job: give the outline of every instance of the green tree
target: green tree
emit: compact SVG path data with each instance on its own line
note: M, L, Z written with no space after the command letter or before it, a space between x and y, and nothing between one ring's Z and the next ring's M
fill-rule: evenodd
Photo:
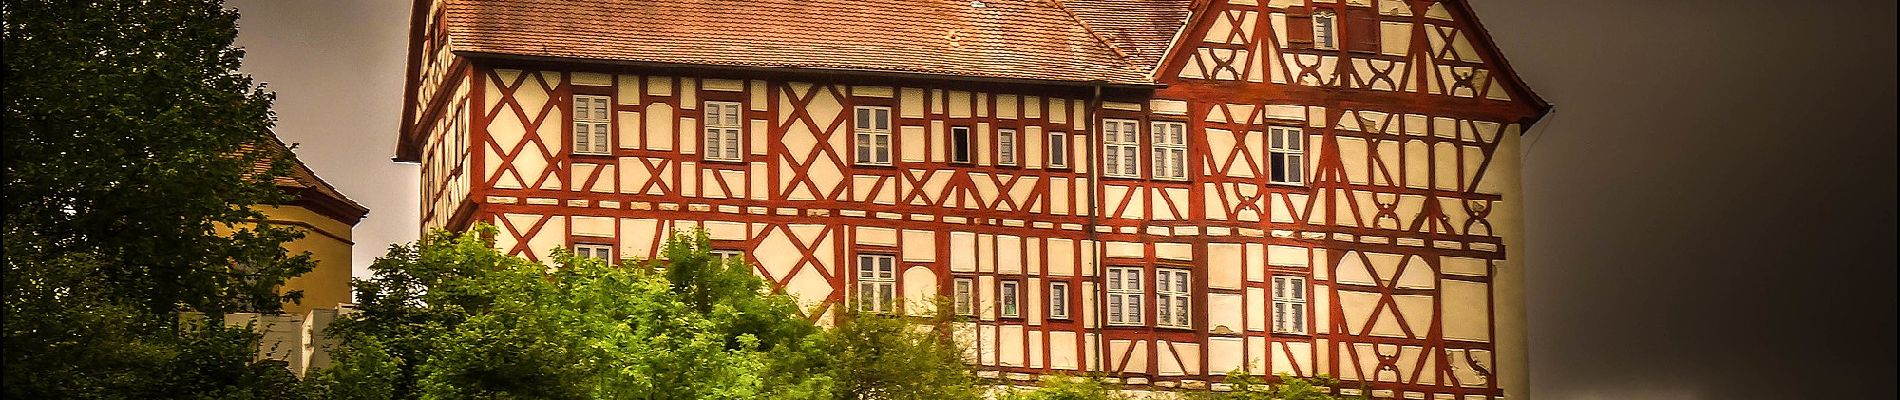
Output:
M689 399L693 398L882 399L966 398L980 394L944 324L879 315L854 315L832 329L821 329L805 319L791 296L771 293L741 260L718 261L704 232L674 234L664 247L665 262L624 262L616 266L558 251L552 266L500 254L483 238L494 234L493 226L479 225L467 235L435 231L416 244L396 246L372 265L373 277L357 282L359 311L337 322L330 332L344 340L333 367L316 372L306 383L316 398L572 398Z
M1005 400L1121 400L1131 398L1114 387L1102 381L1099 376L1060 376L1042 381L1043 386L1032 390L1024 391L1018 390L1009 392L1002 396Z
M1277 383L1269 384L1264 379L1241 370L1229 371L1223 381L1231 386L1232 390L1223 392L1216 391L1192 392L1185 396L1191 400L1339 400L1364 399L1364 396L1350 396L1333 394L1333 388L1340 387L1340 381L1327 376L1307 377L1299 377L1284 373L1275 375Z
M285 200L272 181L288 172L287 158L270 133L272 96L237 71L243 52L233 47L237 14L212 0L93 1L84 2L7 0L0 10L5 49L4 184L5 395L10 398L125 397L277 397L288 372L247 356L256 352L254 333L216 325L179 325L179 310L218 314L230 311L273 311L298 294L275 292L280 283L311 268L308 257L288 255L280 245L298 235L292 230L248 224L263 217L252 205Z
M1278 373L1274 378L1277 383L1269 384L1266 380L1241 370L1227 372L1223 383L1230 385L1227 391L1197 390L1185 390L1174 393L1143 397L1148 398L1195 400L1348 400L1365 399L1364 396L1333 395L1333 388L1338 387L1341 382L1325 376L1307 378ZM1006 393L1003 398L1009 400L1117 400L1130 398L1097 377L1064 377L1044 381L1044 386L1031 390Z
M819 398L842 399L881 399L890 400L979 398L983 388L963 361L964 347L952 339L951 313L919 313L914 317L846 311L840 324L820 334L816 346L809 346L805 357L776 357L775 370L803 374L819 374L836 385ZM937 305L929 310L949 310L946 299L926 299Z

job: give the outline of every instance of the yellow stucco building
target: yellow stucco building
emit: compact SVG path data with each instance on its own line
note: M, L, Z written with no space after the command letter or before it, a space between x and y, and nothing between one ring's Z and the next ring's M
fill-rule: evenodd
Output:
M325 338L322 333L337 317L348 310L352 296L351 282L353 266L353 227L367 215L369 209L352 200L319 177L280 142L272 142L291 159L292 166L288 175L276 179L275 184L292 197L288 203L259 206L269 224L296 229L304 234L302 238L283 244L291 254L309 253L316 264L310 272L287 281L279 291L302 290L302 301L284 305L281 314L237 313L225 316L227 325L253 324L265 337L258 356L287 361L293 373L301 376L308 370L328 365L327 349L334 340ZM267 165L258 165L260 171Z
M300 303L284 305L284 312L291 314L302 314L314 309L333 308L351 301L353 227L369 213L367 208L353 201L319 177L292 154L292 170L289 176L278 178L276 185L294 197L290 203L262 207L269 223L294 228L304 233L304 238L284 244L291 253L309 252L317 264L310 272L288 281L282 290L303 290L304 296Z

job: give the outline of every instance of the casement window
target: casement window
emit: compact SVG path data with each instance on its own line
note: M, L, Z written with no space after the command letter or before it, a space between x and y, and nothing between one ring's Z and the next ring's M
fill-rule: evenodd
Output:
M951 161L957 163L971 163L971 145L970 127L952 127L950 130L951 139L950 141Z
M1139 142L1138 125L1136 121L1108 119L1103 122L1103 137L1104 149L1103 156L1104 174L1111 177L1134 178L1139 178Z
M892 137L890 131L891 118L890 107L867 107L856 107L855 133L856 143L856 157L854 163L864 165L891 165Z
M1108 318L1108 325L1141 325L1143 320L1142 294L1142 269L1138 267L1108 267L1107 291L1109 311Z
M703 156L706 160L719 161L741 161L742 125L740 104L735 102L721 102L707 101L704 108L704 143Z
M573 249L576 256L582 258L592 258L607 261L612 261L612 246L599 244L574 244Z
M997 164L1012 166L1017 164L1017 132L1012 129L998 129L998 155Z
M1269 128L1270 143L1269 152L1270 183L1300 185L1304 184L1303 142L1304 136L1298 127L1274 126Z
M1049 168L1067 168L1068 160L1069 156L1068 151L1068 138L1066 133L1062 132L1052 132L1048 134L1048 160L1047 164Z
M1183 123L1177 122L1154 122L1151 127L1152 145L1151 149L1152 159L1152 177L1156 179L1177 180L1186 180L1186 156L1187 146Z
M1156 271L1157 283L1155 287L1157 312L1156 325L1169 327L1186 328L1190 327L1191 288L1192 288L1188 270L1158 268Z
M1336 14L1330 11L1317 11L1312 14L1313 42L1314 47L1320 49L1337 49L1337 19Z
M608 96L574 95L572 108L574 128L573 133L573 154L610 155L610 130L611 122Z
M1069 294L1068 290L1069 286L1067 282L1051 282L1049 289L1049 308L1048 313L1050 319L1070 319L1069 304Z
M1307 298L1306 281L1303 277L1293 276L1274 276L1272 280L1273 290L1272 302L1273 312L1273 333L1307 334L1306 317Z
M452 131L454 136L453 141L453 147L449 153L454 157L454 169L459 170L463 168L468 158L470 149L467 144L468 134L467 125L468 127L466 108L458 106L452 120L453 127Z
M975 315L974 302L974 281L969 278L955 278L953 281L953 294L954 310L957 315L970 316Z
M1013 318L1020 317L1020 284L1016 281L1002 281L999 291L1001 304L1000 307L1000 316Z
M895 290L894 257L890 255L859 255L858 260L858 274L859 310L866 312L894 312Z

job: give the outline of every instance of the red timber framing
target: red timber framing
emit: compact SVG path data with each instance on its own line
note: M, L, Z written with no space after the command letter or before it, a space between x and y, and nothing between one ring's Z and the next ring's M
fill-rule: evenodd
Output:
M970 281L973 310L959 333L974 345L969 361L1004 378L1093 370L1158 387L1219 381L1228 370L1337 376L1380 397L1501 398L1497 311L1496 284L1511 225L1516 176L1514 139L1549 108L1517 80L1460 2L1342 0L1288 5L1214 0L1199 6L1154 73L1157 86L1094 86L1086 82L1000 81L939 76L646 64L485 54L426 55L423 43L412 46L410 109L397 159L424 162L424 225L462 230L477 222L494 223L502 250L536 260L577 244L611 245L617 258L653 258L669 229L705 228L719 249L742 251L773 288L800 296L814 321L829 323L856 293L859 255L892 256L899 313L929 311L920 297L953 296L958 281ZM575 154L574 96L604 96L610 114L608 152ZM1104 177L1104 123L1135 121L1139 177ZM705 156L706 102L738 104L738 159ZM1138 269L1140 324L1109 324L1108 268ZM1155 122L1184 126L1186 180L1154 178ZM1187 271L1189 319L1184 327L1158 325L1159 269ZM1294 35L1317 9L1340 17L1339 49L1317 49ZM1299 277L1299 324L1288 333L1277 316L1275 277ZM888 110L889 165L863 163L857 139L878 128L879 110ZM1052 282L1065 283L1068 319L1048 317ZM955 128L968 128L970 162L954 162ZM1066 166L1048 166L1049 138L1064 140ZM1013 163L999 163L1002 130L1014 131ZM1003 313L1005 281L1016 287L1017 315Z

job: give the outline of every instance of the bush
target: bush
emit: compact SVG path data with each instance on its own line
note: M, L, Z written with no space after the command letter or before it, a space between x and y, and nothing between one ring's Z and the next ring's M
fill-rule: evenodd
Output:
M332 367L315 373L307 384L314 395L331 398L458 398L473 397L681 399L700 398L892 399L969 398L979 393L955 346L937 325L880 315L850 315L835 329L820 329L804 318L791 296L770 293L742 260L719 263L704 232L674 235L667 241L665 262L624 262L616 266L559 252L552 267L500 254L483 238L495 229L483 224L464 236L435 231L416 245L397 246L372 266L374 277L358 282L359 312L338 321L330 332L343 340Z

